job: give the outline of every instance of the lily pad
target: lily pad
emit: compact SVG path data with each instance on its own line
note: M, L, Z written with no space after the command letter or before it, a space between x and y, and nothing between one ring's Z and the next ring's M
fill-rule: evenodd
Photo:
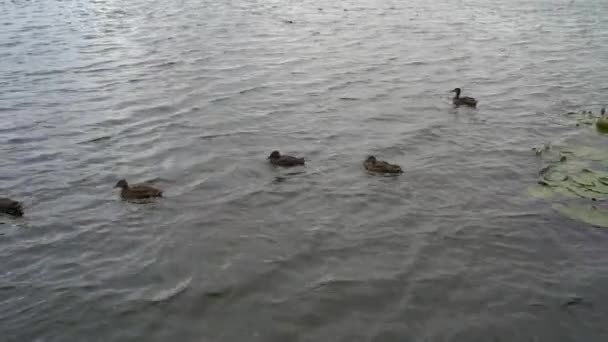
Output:
M599 118L596 122L596 126L597 130L603 133L608 133L608 118Z
M597 226L608 227L608 205L605 209L600 206L602 201L608 201L608 174L606 170L608 159L608 150L584 146L564 148L554 148L552 154L543 156L543 159L548 162L539 172L539 179L536 185L529 187L528 194L533 197L553 202L553 208L563 215L579 221ZM568 157L564 162L557 159L558 155Z
M604 118L605 109L600 110L600 115L597 115L590 111L583 110L578 112L568 112L567 115L574 116L577 122L576 126L585 125L593 125L595 124L598 130L604 127L608 133L608 119Z
M554 204L552 207L562 214L566 216L575 220L581 221L593 225L603 227L608 227L608 210L598 208L592 205L568 204Z
M536 185L528 187L528 194L535 198L548 200L549 199L553 199L561 197L565 197L576 198L576 196L565 189L558 187L553 187L549 185Z
M597 117L592 114L591 112L587 112L583 111L583 112L578 114L577 119L577 123L579 124L588 125L592 125L596 123Z
M605 172L588 169L570 170L561 170L556 166L554 169L544 174L540 180L538 185L545 189L533 189L530 193L535 197L546 198L555 197L548 194L551 193L562 195L570 194L580 198L595 200L608 200L608 187Z

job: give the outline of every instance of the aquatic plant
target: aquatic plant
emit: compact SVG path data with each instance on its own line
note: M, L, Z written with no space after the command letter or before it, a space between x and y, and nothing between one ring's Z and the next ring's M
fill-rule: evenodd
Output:
M536 185L529 187L528 191L531 196L542 199L553 201L552 207L563 215L573 219L597 226L608 227L608 178L608 162L608 151L589 147L579 147L575 148L562 149L549 156L545 156L550 162L539 171L539 179Z

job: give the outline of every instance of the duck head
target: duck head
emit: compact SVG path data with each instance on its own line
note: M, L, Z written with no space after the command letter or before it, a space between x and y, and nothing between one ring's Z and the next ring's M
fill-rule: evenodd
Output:
M376 159L375 156L368 156L365 162L368 163L376 164L374 163L376 163Z
M281 157L280 152L275 150L275 151L272 152L268 158L269 159L277 159Z
M461 92L461 89L460 88L456 88L454 89L450 92L454 92L456 93L456 97L460 97L459 96Z
M128 189L128 184L126 180L124 179L120 179L116 184L114 188Z

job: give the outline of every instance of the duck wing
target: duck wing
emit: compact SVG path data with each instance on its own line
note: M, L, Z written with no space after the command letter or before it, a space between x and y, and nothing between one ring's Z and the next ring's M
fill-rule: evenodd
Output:
M403 172L400 166L392 164L389 164L387 167L387 173L392 173L396 174L401 173Z
M368 171L380 173L402 173L401 167L400 166L383 161L377 161L376 163L372 163L364 162L364 166Z
M304 158L299 158L291 156L285 155L283 156L282 156L276 161L276 165L285 166L292 166L303 165L306 163L305 162Z
M474 107L477 105L477 100L471 97L464 97L460 98L462 104L463 104Z
M138 184L129 187L123 194L125 197L134 198L141 198L158 197L162 197L162 190L146 185L142 184Z
M387 173L401 173L402 171L401 167L400 166L395 164L391 164L383 161L378 164L381 164L382 172Z

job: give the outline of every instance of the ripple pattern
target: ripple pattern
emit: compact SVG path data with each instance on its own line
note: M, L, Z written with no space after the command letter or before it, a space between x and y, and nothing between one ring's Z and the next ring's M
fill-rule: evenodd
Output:
M347 1L71 0L41 1L7 0L0 7L0 195L24 200L27 216L19 221L0 216L0 330L3 341L413 341L606 341L608 233L559 216L550 206L527 197L526 188L535 181L539 163L529 148L549 140L582 141L604 147L608 138L568 124L560 114L583 107L596 109L608 103L608 2L601 0L530 0ZM144 206L121 202L111 187L122 177L134 182L151 181L166 190L164 199ZM361 162L368 153L400 163L406 173L400 177L373 177L362 171ZM296 172L270 168L264 158L274 149L306 156L308 166ZM449 90L458 87L480 99L479 110L452 109ZM571 296L582 296L584 305L561 307Z

